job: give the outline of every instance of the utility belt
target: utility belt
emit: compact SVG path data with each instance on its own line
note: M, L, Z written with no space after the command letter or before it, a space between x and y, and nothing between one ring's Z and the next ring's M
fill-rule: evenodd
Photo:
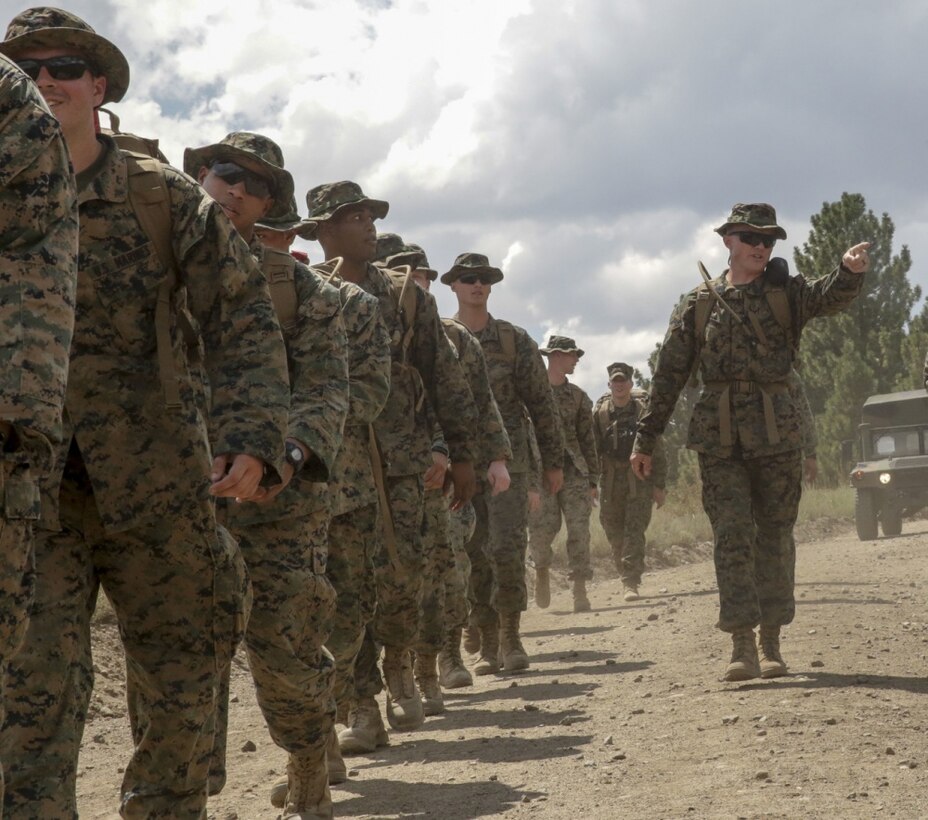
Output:
M789 392L789 384L785 381L781 381L760 383L746 380L732 380L728 381L712 381L704 383L705 390L719 393L720 444L724 447L734 447L731 412L731 393L750 394L760 393L763 397L764 417L768 443L774 446L780 442L772 396Z

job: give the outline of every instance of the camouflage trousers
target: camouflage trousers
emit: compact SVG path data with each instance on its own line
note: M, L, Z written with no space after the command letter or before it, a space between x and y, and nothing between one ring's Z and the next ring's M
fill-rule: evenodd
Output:
M449 539L454 560L454 570L445 576L445 630L453 630L467 626L470 607L468 596L468 588L471 571L470 560L467 553L466 545L473 535L476 523L476 515L472 504L468 503L458 510L450 512L449 523Z
M527 593L525 581L525 560L527 547L528 473L513 473L509 490L496 496L491 496L489 488L481 481L480 492L471 500L477 517L474 532L466 547L471 566L469 593L471 604L471 620L475 625L488 627L497 622L499 613L524 611L527 607Z
M237 540L247 568L253 595L244 641L258 701L273 741L287 752L322 754L336 717L333 693L335 661L325 646L335 608L335 591L325 574L328 512L323 510L304 517L291 516L274 522L248 525L237 525L234 506L219 514ZM228 725L230 665L223 670L212 762L210 768L211 792L215 794L224 782Z
M568 562L568 577L572 580L591 580L593 576L590 559L590 518L592 510L591 487L589 479L571 463L564 468L564 483L562 488L555 496L543 491L541 509L529 516L529 544L533 563L536 568L550 568L553 557L552 543L560 530L563 518L567 531L566 549Z
M35 578L34 561L33 522L38 510L33 503L38 491L25 466L0 460L0 498L4 498L4 507L0 516L0 725L3 721L6 668L22 643L28 625L29 611L33 599ZM3 779L0 775L0 808L3 800Z
M342 720L355 691L355 663L362 645L366 627L374 617L376 594L372 558L382 537L377 504L370 504L332 518L329 525L328 555L326 573L336 593L335 611L326 645L335 659L334 695Z
M639 480L634 475L629 464L625 463L610 470L604 475L601 487L599 519L611 547L617 569L623 582L636 587L640 585L645 566L646 532L651 520L653 508L653 482Z
M425 492L424 515L425 526L424 542L425 564L419 606L419 631L415 647L417 652L434 655L440 650L445 629L448 576L458 573L450 538L450 521L449 500L439 489Z
M419 626L419 599L422 589L425 566L424 546L425 542L424 491L422 479L417 475L384 478L395 536L396 561L382 538L373 557L374 577L376 585L376 606L374 616L355 663L355 697L363 697L376 694L384 689L377 663L381 647L388 646L402 650L415 648Z
M220 675L243 631L245 568L231 539L222 538L209 501L179 499L177 512L120 533L104 532L87 475L66 474L60 490L61 532L39 531L36 540L36 596L24 642L8 673L8 713L0 741L7 785L3 815L8 818L71 818L77 816L75 787L78 755L93 684L90 624L101 584L114 609L131 674L135 677L143 724L122 781L120 814L126 818L202 818L206 817L207 779L215 726L216 696Z
M714 559L720 599L719 628L728 633L761 625L778 626L790 623L795 615L794 585L795 569L795 546L792 535L800 501L802 461L799 450L761 458L747 459L722 459L700 452L699 460L703 489L703 506L710 520L714 535Z

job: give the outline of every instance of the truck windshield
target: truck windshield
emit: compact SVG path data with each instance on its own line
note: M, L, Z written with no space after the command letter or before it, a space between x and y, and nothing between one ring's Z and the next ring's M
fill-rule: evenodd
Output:
M883 458L920 455L925 453L924 440L927 431L915 429L901 429L903 430L883 431L875 432L873 437L874 441L874 452L878 457Z

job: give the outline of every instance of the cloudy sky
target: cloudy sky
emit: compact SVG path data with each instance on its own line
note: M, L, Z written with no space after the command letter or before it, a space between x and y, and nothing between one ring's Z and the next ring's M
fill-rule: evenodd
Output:
M735 201L771 201L790 236L779 252L786 257L807 237L810 216L846 191L861 193L874 213L888 212L897 227L895 251L903 242L913 251L912 281L928 287L928 124L926 120L928 4L927 0L738 2L731 0L258 0L79 0L65 4L124 50L133 69L129 94L116 108L125 130L159 137L170 160L180 165L184 147L211 144L233 129L260 131L280 142L299 194L322 182L354 178L371 195L392 203L384 227L426 247L432 266L444 272L461 251L485 252L507 275L491 296L491 312L526 327L539 343L552 331L573 336L588 351L575 380L593 394L602 392L607 362L622 358L643 367L679 294L698 283L697 258L719 273L726 263L721 242L712 231ZM439 284L436 293L443 316L455 312L453 295ZM26 5L0 0L6 21Z

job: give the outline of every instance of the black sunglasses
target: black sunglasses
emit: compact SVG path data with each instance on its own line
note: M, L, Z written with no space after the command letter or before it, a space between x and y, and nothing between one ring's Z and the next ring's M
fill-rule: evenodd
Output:
M45 59L23 59L16 62L19 68L33 80L37 80L42 67L44 66L51 77L56 80L75 80L81 77L88 69L93 74L93 67L88 61L81 57L75 56L58 56Z
M490 274L465 274L458 277L458 281L466 285L472 285L478 282L483 285L493 285L493 276Z
M273 195L273 186L269 181L260 175L233 162L214 162L209 169L218 177L228 184L233 185L243 182L247 193L255 197L266 198Z
M777 240L777 237L765 234L754 232L734 232L728 235L737 236L741 242L752 247L756 247L761 244L766 248L772 248Z

